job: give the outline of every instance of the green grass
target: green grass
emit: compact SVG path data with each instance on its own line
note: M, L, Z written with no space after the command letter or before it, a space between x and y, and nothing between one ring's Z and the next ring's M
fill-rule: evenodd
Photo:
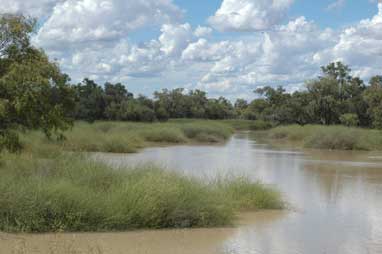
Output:
M306 126L293 125L289 126L283 126L272 129L268 133L269 138L280 141L289 141L299 146L307 148L341 150L366 150L370 151L375 150L382 150L382 132L378 130L367 129L346 127L344 126L331 126L309 125Z
M264 130L268 130L272 128L272 124L270 122L266 122L261 120L239 120L236 119L232 120L220 120L219 122L226 124L227 124L236 130L248 130L257 131Z
M168 144L174 144L200 142L209 143L224 142L233 134L234 130L230 125L218 121L196 120L191 120L187 121L172 121L165 123L144 123L122 122L98 122L91 124L77 121L71 131L65 132L66 140L62 142L55 142L47 140L40 132L30 132L21 136L26 150L44 153L43 149L48 151L55 148L64 149L70 151L101 152L122 153L130 153L137 152L139 149L161 143Z
M52 154L48 160L33 154L24 153L20 155L3 154L0 170L0 231L13 232L52 232L63 231L68 232L89 231L121 231L145 228L209 227L229 225L233 223L237 211L245 209L277 209L282 208L283 204L279 193L258 183L253 183L244 178L234 178L208 183L152 166L144 166L137 168L129 168L113 169L105 165L90 160L83 156Z
M273 127L272 123L263 121L261 120L246 120L238 119L216 120L211 120L189 119L172 119L168 122L170 123L183 124L200 124L204 125L209 124L213 124L211 125L217 124L224 125L229 127L232 129L240 131L249 130L267 130Z

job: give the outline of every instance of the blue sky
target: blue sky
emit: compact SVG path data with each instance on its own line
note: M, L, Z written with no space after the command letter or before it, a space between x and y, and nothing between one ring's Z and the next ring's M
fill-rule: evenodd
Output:
M288 17L294 17L305 16L307 19L315 21L320 27L324 28L326 27L339 28L353 24L361 20L372 16L376 10L376 3L368 0L358 0L346 1L338 9L328 10L328 6L334 2L333 0L296 0L289 10ZM175 0L174 3L185 11L184 16L184 20L194 26L203 25L208 25L207 19L218 9L222 2L222 0ZM155 28L150 28L143 31L138 31L134 32L131 39L136 42L141 42L149 39L154 38L160 34L159 30ZM228 36L225 34L217 34L215 35L223 38Z
M370 77L382 73L382 3L378 5L376 0L195 0L15 0L0 0L0 12L29 14L38 18L41 25L33 38L33 43L45 50L51 59L56 59L64 72L68 73L74 82L79 82L85 77L93 79L101 84L106 81L121 82L127 86L130 91L147 95L158 89L182 87L189 89L201 89L207 91L210 96L225 96L232 99L240 97L250 99L253 95L252 91L260 86L269 85L273 86L284 85L289 92L304 89L304 82L320 74L320 67L332 61L342 61L351 67L355 76L359 76L367 82Z

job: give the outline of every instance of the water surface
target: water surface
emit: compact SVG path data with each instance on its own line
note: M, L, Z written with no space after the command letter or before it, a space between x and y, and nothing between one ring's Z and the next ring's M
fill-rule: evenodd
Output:
M185 174L206 179L221 175L244 175L274 186L281 190L293 209L280 212L263 212L242 215L237 227L218 229L174 230L158 231L144 231L113 234L69 234L47 235L0 235L0 246L7 246L8 250L17 245L36 252L25 253L37 253L48 246L65 243L90 253L123 253L170 253L264 254L367 254L382 253L382 158L380 153L323 151L280 149L256 142L256 138L251 133L242 133L235 135L226 145L212 146L180 146L144 149L141 153L129 155L109 154L95 154L96 158L107 162L114 166L132 166L148 162L161 165L170 170L179 170Z

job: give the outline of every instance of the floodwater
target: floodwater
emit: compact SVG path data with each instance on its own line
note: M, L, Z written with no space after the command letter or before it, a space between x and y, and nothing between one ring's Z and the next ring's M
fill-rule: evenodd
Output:
M241 215L236 227L213 229L172 230L152 231L140 231L123 233L16 235L0 234L0 253L63 253L128 254L132 253L159 254L179 254L183 253L202 254L358 254L382 253L382 153L325 151L282 149L256 142L257 138L250 133L238 133L227 144L216 146L180 146L144 149L141 153L129 155L109 154L95 154L96 158L107 162L114 166L131 166L148 163L158 164L170 170L179 170L185 174L206 179L224 175L243 175L276 187L281 191L292 209L284 211L266 211Z

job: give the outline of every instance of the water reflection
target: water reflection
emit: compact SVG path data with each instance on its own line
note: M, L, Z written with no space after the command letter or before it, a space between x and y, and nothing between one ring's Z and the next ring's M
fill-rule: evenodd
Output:
M274 148L269 145L256 143L250 133L243 133L235 136L226 146L184 146L148 149L139 154L129 156L109 155L102 157L115 166L122 165L134 165L149 161L153 163L163 165L170 169L177 169L194 176L211 177L223 174L244 174L254 179L276 186L284 193L285 197L297 211L289 213L281 219L270 223L262 224L262 220L246 226L240 227L233 236L223 243L225 253L328 253L332 254L339 253L382 253L382 167L380 154L364 152L302 151L280 149Z

